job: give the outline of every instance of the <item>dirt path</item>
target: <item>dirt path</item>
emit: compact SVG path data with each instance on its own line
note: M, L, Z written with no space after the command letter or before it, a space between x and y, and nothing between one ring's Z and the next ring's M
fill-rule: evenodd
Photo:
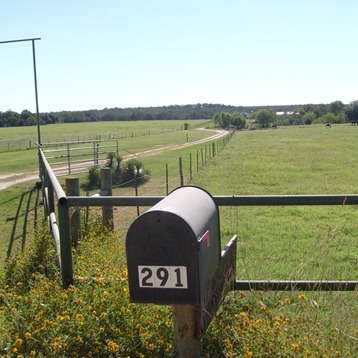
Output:
M125 155L123 157L124 161L130 159L137 157L144 157L158 154L167 151L174 150L203 143L217 139L226 135L228 131L220 130L209 130L204 128L200 128L197 130L204 130L208 131L215 132L212 136L199 140L191 142L190 141L183 144L173 145L164 146L159 148L131 154ZM0 190L7 188L13 185L31 180L35 180L39 178L38 170L33 172L19 173L13 173L2 175L0 175ZM63 168L66 169L67 167Z

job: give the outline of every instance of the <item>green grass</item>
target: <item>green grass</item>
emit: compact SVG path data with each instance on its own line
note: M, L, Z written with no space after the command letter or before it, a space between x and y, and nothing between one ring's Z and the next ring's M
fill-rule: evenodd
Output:
M169 121L105 122L61 124L42 126L41 129L42 142L46 148L46 143L51 142L75 141L79 140L100 138L104 139L111 138L118 138L120 155L124 156L131 153L152 149L156 149L164 146L185 143L188 138L192 141L204 138L210 135L210 132L194 130L198 127L210 125L211 122L207 120L191 120L188 131L180 130L187 121ZM0 174L4 174L15 173L38 170L38 160L35 145L32 149L9 152L0 152ZM8 141L17 142L28 143L37 133L34 127L20 127L16 128L0 128L0 146ZM138 133L142 131L143 135L131 137L131 132ZM176 131L164 132L173 129ZM147 134L151 131L152 134Z
M41 142L45 144L50 142L86 140L93 139L119 138L135 136L143 134L149 131L155 132L176 130L180 130L184 128L184 124L188 122L190 130L201 127L212 125L212 121L205 119L201 120L178 120L144 121L103 122L73 123L67 124L61 123L59 124L40 126ZM12 127L0 128L0 151L5 151L9 148L23 148L36 147L34 143L38 141L37 127Z
M180 145L186 143L188 138L191 141L202 139L211 135L211 132L192 129L195 125L201 127L201 125L208 124L207 120L203 121L189 121L190 125L189 130L185 131L180 129L186 121L161 121L139 122L117 122L95 123L57 125L40 127L45 136L48 129L57 129L55 134L51 132L59 141L66 140L75 127L75 132L88 136L104 135L109 130L113 131L117 130L117 134L126 133L131 129L136 130L151 131L163 128L168 129L172 126L179 130L169 132L159 133L148 135L129 137L119 139L119 147L120 155L124 156L128 154L175 145ZM33 187L37 179L28 182L17 184L4 190L0 190L0 222L2 229L2 239L0 242L0 263L4 262L9 243L9 239L13 230L14 218L21 195ZM20 177L29 172L33 172L35 176L38 171L38 158L36 149L11 152L4 152L0 153L0 174L9 174L16 173ZM8 135L13 135L17 139L26 137L33 128L23 127L21 128L0 128L3 132L7 133L6 138L9 141ZM165 173L165 161L149 159L147 166L154 174L160 173L160 181ZM178 168L177 163L179 155L175 154L176 156L174 172L170 174L176 179L172 186L178 186ZM21 209L16 237L21 235L23 215L24 208ZM64 185L64 177L60 177L60 182ZM194 149L187 149L183 152L188 153ZM81 180L84 180L84 176L80 175ZM159 194L164 195L165 189ZM139 157L140 160L144 160L144 158ZM21 241L20 237L17 242Z
M358 167L358 158L355 154L356 149L355 138L357 134L354 127L341 125L333 127L331 131L321 127L297 128L257 132L251 131L238 133L231 141L228 148L217 158L210 171L200 172L194 178L194 183L217 195L236 195L313 194L357 194L358 188L354 168ZM358 280L358 244L356 237L358 226L358 211L356 206L321 206L255 207L221 208L222 230L226 238L235 234L239 235L238 268L238 276L244 279L345 279ZM221 181L222 173L227 173L224 186ZM251 264L255 262L265 263L261 265Z
M86 234L80 251L75 252L75 273L80 276L101 277L106 276L117 280L105 284L101 281L85 282L67 291L62 291L57 279L58 271L53 264L55 257L50 244L43 246L42 234L36 235L38 239L29 255L13 264L12 271L7 271L8 288L0 292L0 310L4 315L2 331L3 347L25 354L35 351L38 356L82 356L90 352L96 356L140 357L140 353L146 357L172 356L172 325L170 308L150 305L131 305L128 301L123 244L126 228L136 216L120 207L114 219L123 225L113 237L94 225ZM337 124L330 129L318 126L281 128L277 130L238 132L220 153L198 172L194 169L192 184L201 186L214 195L243 195L357 193L356 169L358 162L355 127ZM203 340L202 357L356 357L358 350L358 317L357 292L231 292ZM240 207L220 207L222 242L223 246L234 234L238 234L237 279L358 280L357 260L358 256L358 211L356 206ZM165 164L169 164L171 188L178 185L178 157L183 156L187 184L189 154L195 155L200 145L141 159L153 175L149 183L138 189L141 195L165 195ZM16 202L16 189L3 200L5 209L11 212L11 202ZM33 270L40 260L49 272L45 275ZM115 189L118 193L127 192L132 189Z

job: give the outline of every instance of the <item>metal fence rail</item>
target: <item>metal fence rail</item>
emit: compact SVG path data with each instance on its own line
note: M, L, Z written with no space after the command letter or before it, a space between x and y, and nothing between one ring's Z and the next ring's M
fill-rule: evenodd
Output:
M107 160L108 153L113 152L118 156L119 152L118 139L106 139L104 140L95 140L66 142L56 142L43 144L42 149L43 153L46 153L46 159L53 171L59 175L79 173L83 173L88 167L100 164Z
M62 280L65 287L74 283L72 255L72 245L70 223L70 209L74 207L123 207L153 206L164 198L164 196L95 196L89 197L67 196L48 162L41 147L40 150L40 170L44 188L46 213L51 219L52 225L55 229L55 238L57 253L62 271ZM352 194L336 194L334 195L282 195L250 196L245 195L219 196L213 196L214 200L218 206L275 206L320 205L358 205L358 195ZM353 291L358 289L358 281L235 281L234 290L298 290L345 291ZM55 218L55 211L54 194L57 198L58 224Z

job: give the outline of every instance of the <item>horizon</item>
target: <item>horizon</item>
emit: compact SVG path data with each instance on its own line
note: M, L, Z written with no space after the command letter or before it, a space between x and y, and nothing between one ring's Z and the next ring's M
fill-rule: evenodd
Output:
M321 105L328 105L333 102L328 103L313 103L291 104L287 104L265 105L252 105L248 106L240 105L235 105L216 103L192 103L184 104L178 105L180 104L174 104L159 106L133 107L106 107L98 109L98 108L85 109L73 110L67 110L65 109L57 111L40 111L39 113L50 113L71 112L77 112L96 111L100 111L116 109L124 110L128 109L141 109L175 107L177 106L182 107L188 106L205 105L214 105L232 107L237 107L235 108L241 107L245 108L258 107L258 108L265 107L292 107L292 106L296 107L308 105L318 106ZM28 109L24 109L18 112L10 109L3 111L0 110L0 113L4 113L9 111L14 112L21 114L22 111ZM342 102L345 106L351 103L345 103L339 100L335 100ZM30 111L32 114L36 113L36 109L34 112Z

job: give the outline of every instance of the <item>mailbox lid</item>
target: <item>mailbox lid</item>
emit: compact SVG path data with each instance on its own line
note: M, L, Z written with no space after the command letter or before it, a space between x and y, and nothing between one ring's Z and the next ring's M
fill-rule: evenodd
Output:
M206 230L208 222L213 220L218 223L218 231L219 229L219 213L218 208L212 196L208 192L201 188L194 186L183 186L174 190L165 198L148 210L148 212L155 211L161 211L170 212L182 218L187 223L198 238L204 234Z

